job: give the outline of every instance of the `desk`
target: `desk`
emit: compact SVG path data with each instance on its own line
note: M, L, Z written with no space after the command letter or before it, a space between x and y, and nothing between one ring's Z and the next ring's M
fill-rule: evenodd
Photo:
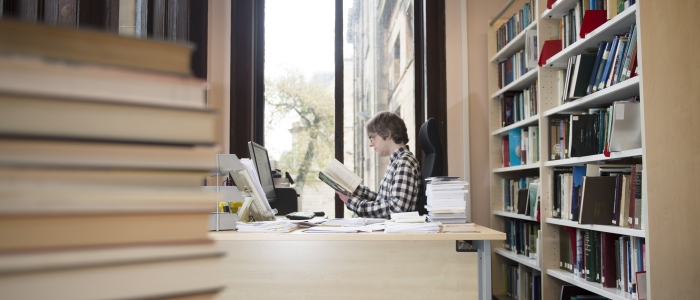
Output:
M505 240L505 234L488 228L476 225L473 229L479 233L448 233L428 234L410 233L386 234L382 232L366 233L305 233L298 231L290 233L261 233L211 232L210 237L227 253L223 268L225 288L215 299L363 299L491 299L491 257L490 240ZM474 252L457 252L457 241L469 241L475 247Z

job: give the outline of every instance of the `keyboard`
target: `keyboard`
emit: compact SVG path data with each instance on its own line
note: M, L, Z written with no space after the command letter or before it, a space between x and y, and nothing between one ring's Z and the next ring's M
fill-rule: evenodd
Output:
M306 220L314 218L315 214L312 212L294 212L284 215L290 220Z

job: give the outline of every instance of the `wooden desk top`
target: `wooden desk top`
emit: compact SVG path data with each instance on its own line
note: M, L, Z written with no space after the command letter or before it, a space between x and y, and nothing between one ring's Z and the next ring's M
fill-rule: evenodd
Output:
M479 232L459 233L394 233L388 234L383 232L361 233L305 233L302 229L289 233L240 233L236 231L213 231L209 233L209 237L216 241L223 241L227 240L236 241L403 241L419 241L424 240L428 241L441 240L506 240L506 234L483 226L475 225L471 230Z

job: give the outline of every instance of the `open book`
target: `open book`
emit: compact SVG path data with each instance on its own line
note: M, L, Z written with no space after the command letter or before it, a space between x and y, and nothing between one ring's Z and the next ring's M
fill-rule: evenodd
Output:
M319 173L319 179L334 189L346 195L352 194L361 182L362 178L347 169L341 162L336 159L332 159Z

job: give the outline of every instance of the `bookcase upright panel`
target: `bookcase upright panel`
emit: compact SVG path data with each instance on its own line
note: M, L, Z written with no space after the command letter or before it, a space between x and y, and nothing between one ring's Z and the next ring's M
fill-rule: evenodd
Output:
M681 299L697 294L697 285L700 280L700 270L697 263L697 251L700 247L700 224L697 185L700 180L700 160L696 151L700 146L700 136L697 131L700 126L700 104L694 96L700 93L700 58L693 49L700 48L697 30L700 26L700 2L694 0L652 1L647 0L638 2L638 16L640 27L639 42L643 48L638 54L644 63L640 83L642 98L647 100L643 106L644 183L646 199L646 227L648 270L647 283L650 299Z

